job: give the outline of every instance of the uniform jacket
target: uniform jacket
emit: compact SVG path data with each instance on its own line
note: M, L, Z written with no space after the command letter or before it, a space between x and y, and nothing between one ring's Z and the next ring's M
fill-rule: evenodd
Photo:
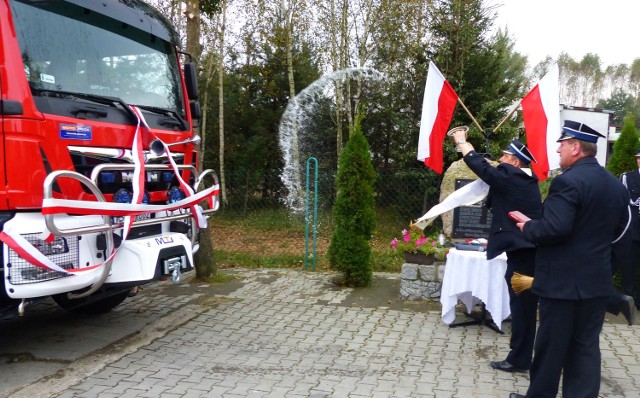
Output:
M612 291L611 260L611 243L615 240L626 225L628 216L627 206L629 197L626 189L614 176L596 162L595 157L587 157L579 160L552 181L548 195L543 205L543 218L527 222L524 227L524 234L526 238L537 245L536 258L536 270L532 290L537 295L548 298L574 300L608 296Z
M625 173L620 177L626 186L630 196L630 201L632 205L631 209L632 213L632 221L630 226L631 238L636 241L640 241L640 172L637 170Z
M527 248L534 248L533 244L527 241L522 233L517 227L515 221L508 216L508 212L516 210L521 212L533 219L541 217L541 197L537 177L529 175L519 168L509 164L500 163L497 167L492 165L475 151L470 151L464 158L465 163L475 174L490 186L487 202L487 206L492 210L492 220L487 247L487 258L491 259L504 252Z

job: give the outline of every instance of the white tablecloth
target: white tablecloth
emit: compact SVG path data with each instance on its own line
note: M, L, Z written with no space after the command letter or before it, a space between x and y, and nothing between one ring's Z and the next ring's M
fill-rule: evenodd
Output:
M444 323L451 324L455 319L455 307L459 299L466 307L470 314L474 305L483 301L497 327L501 329L501 322L510 315L508 287L504 278L507 265L507 258L505 253L491 260L486 260L486 252L466 251L451 249L447 256L445 272L441 290L442 318Z

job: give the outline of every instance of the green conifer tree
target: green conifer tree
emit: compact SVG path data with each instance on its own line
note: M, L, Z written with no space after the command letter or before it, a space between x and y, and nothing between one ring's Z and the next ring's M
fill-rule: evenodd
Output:
M339 165L336 179L337 195L333 210L334 222L335 226L328 252L329 261L332 267L342 273L344 284L348 286L368 286L371 282L373 274L371 262L371 248L369 243L375 226L375 213L374 186L376 175L372 164L369 145L361 130L359 119L355 124L354 131L342 152L339 159Z
M615 143L613 149L613 153L607 165L607 169L616 176L620 176L624 172L635 170L637 167L635 156L637 152L639 144L639 140L638 133L635 127L635 119L632 115L625 118L623 127L619 137Z

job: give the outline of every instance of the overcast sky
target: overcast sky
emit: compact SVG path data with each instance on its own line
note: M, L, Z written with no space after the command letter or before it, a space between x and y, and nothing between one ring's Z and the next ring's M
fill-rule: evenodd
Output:
M587 52L599 55L604 68L609 65L624 63L629 65L640 55L640 0L607 0L603 1L589 0L489 0L488 4L498 5L495 26L507 27L510 35L515 41L515 51L528 56L530 67L534 66L548 55L555 59L562 52L569 54L574 60L580 61Z

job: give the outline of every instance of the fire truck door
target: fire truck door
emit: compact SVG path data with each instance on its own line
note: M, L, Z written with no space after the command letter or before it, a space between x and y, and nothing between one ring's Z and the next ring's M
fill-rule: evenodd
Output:
M6 82L3 81L3 76L5 75L2 70L0 70L0 209L6 209L7 205L7 192L6 175L5 152L5 133L6 125L5 127L6 119L5 114L11 110L12 102L15 107L15 101L8 101L6 98ZM4 68L0 64L0 69ZM21 105L18 103L21 109Z

